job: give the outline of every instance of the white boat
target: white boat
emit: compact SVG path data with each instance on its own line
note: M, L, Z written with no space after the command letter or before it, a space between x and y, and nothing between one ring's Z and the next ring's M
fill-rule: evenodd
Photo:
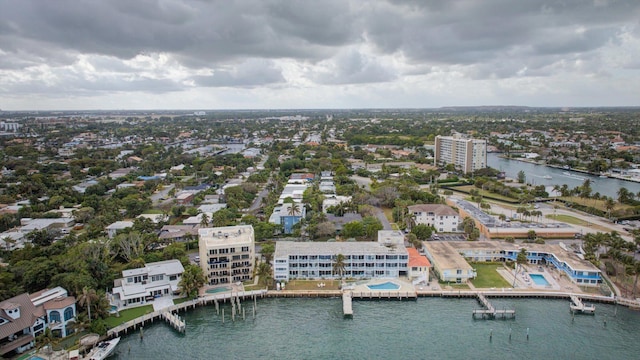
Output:
M544 179L552 179L552 176L548 175L543 176Z
M101 342L91 351L89 358L91 360L101 360L105 359L111 355L116 347L120 340L120 337L118 337L113 339Z

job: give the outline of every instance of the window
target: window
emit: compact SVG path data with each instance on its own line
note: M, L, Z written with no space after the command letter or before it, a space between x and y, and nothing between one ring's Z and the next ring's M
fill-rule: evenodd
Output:
M177 276L175 275L170 275L169 277L170 281L174 281L177 280Z
M74 312L72 307L67 307L64 311L64 320L67 321L73 318L74 316Z
M249 251L249 247L247 246L243 246L245 247L242 247L241 251L243 252L247 252Z
M49 321L50 323L57 322L61 322L60 313L57 311L51 311L49 315Z

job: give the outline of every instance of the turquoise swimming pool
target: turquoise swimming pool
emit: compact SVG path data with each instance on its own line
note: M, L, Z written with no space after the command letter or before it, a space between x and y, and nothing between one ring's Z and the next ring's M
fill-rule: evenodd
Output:
M539 274L531 274L529 275L533 281L536 285L545 286L550 285L550 283L545 279L543 275Z
M229 287L218 287L220 288L215 288L206 290L205 292L208 294L213 294L223 292L230 291L233 289Z
M384 283L372 285L367 285L367 287L371 290L398 290L401 286L392 282L386 282Z

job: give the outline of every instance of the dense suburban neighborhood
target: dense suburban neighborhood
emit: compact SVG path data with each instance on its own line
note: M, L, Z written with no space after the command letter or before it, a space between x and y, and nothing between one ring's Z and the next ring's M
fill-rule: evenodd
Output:
M636 126L637 109L542 109L508 108L445 108L436 110L181 112L0 113L0 355L14 356L37 347L71 345L87 332L103 335L123 324L130 314L140 315L226 291L307 289L332 291L357 286L359 280L402 279L416 292L503 287L595 293L606 296L636 299L640 272L639 246L640 192L622 187L608 195L595 191L588 177L578 186L537 184L522 170L513 178L487 164L488 153L508 161L561 169L575 178L581 174L625 181L631 189L640 181L640 135ZM529 274L539 272L546 285L533 284L522 268ZM485 287L486 264L499 279Z

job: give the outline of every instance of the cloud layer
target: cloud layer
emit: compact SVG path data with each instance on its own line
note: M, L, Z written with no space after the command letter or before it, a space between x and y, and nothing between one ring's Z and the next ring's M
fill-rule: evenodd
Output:
M299 1L261 0L96 0L18 1L0 0L0 109L99 108L169 108L430 107L456 105L508 104L544 106L638 105L636 94L640 93L640 2L612 0L517 1L507 0L414 0L363 1L353 0Z

